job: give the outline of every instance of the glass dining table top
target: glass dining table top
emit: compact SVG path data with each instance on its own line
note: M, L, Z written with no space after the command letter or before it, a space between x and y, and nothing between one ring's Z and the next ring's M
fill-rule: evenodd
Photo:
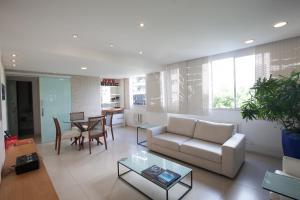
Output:
M89 117L85 117L84 119L73 120L67 119L63 119L63 122L66 123L87 123L89 121ZM105 117L102 115L100 116L89 116L92 117Z
M84 123L88 122L88 118L83 118L85 119L74 120L66 119L62 121L65 123Z
M295 178L283 175L282 175L267 171L264 178L262 185L263 188L265 189L279 194L293 199L300 199L300 179Z

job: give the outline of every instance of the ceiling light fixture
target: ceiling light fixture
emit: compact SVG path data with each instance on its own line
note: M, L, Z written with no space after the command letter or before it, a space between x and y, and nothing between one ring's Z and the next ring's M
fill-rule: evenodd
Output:
M243 43L247 44L250 44L254 42L254 40L252 39L248 39L250 40L247 40Z
M86 70L88 68L86 67L81 67L82 70Z
M142 28L145 26L143 22L142 22L138 25Z
M15 67L16 67L16 64L14 62L12 66Z
M16 54L12 54L12 57L16 57Z
M285 21L281 21L281 22L276 23L272 26L275 28L280 28L288 24L289 23Z
M112 48L114 47L114 44L112 43L111 42L109 46Z
M13 64L15 62L17 61L14 59L12 59Z
M74 34L71 36L75 39L77 39L79 37L78 34Z
M142 55L143 53L143 51L139 51L139 54Z

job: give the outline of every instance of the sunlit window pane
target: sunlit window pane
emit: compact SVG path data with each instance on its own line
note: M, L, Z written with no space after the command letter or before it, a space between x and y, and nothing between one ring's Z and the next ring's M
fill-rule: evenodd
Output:
M231 57L232 58L220 59L212 61L212 83L213 103L213 108L234 108L234 59Z
M145 76L142 76L138 77L131 77L130 80L130 86L131 100L131 104L134 105L146 105L146 80Z
M235 62L236 82L236 99L237 107L239 108L242 104L245 101L250 98L249 89L254 85L255 79L255 56L253 55L249 55L247 56L239 57L235 58Z

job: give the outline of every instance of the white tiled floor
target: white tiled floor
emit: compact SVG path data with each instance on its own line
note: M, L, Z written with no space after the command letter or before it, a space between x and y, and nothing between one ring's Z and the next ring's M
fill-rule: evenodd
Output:
M53 143L43 144L39 144L38 147L49 174L60 199L65 200L69 199L72 200L114 199L119 200L124 199L133 200L148 199L117 178L117 160L139 150L143 150L147 148L136 145L136 129L132 128L115 128L115 141L111 141L111 137L109 134L108 149L106 152L104 146L93 146L91 156L88 151L87 143L84 150L78 151L76 147L69 145L70 141L65 141L62 145L61 155L57 156L55 152ZM193 168L193 189L186 195L184 199L209 200L220 200L224 199L233 200L255 200L268 199L268 193L261 188L261 183L266 169L271 171L281 168L280 159L247 153L246 157L246 161L237 177L233 180L197 167L186 165ZM155 199L164 199L164 193L155 186L137 179L136 177L132 177L132 181L139 181L139 184L146 188L145 192L150 192ZM179 196L178 190L172 190L170 196L172 200Z

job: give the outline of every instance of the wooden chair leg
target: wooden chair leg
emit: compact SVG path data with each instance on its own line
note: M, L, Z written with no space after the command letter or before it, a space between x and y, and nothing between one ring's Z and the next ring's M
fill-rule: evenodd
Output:
M105 148L107 151L107 144L105 134L103 134L104 140Z
M114 136L113 129L112 125L110 126L111 130L112 139L114 140Z
M89 151L91 155L91 138L89 138Z
M60 155L60 151L61 143L61 138L58 138L58 155Z
M81 143L80 139L81 137L76 138L78 139L78 146L79 146L78 150L82 149L81 148Z
M57 136L56 134L55 141L55 150L57 150L57 145L58 139L57 141Z
M81 148L84 149L84 141L85 137L82 137L81 142Z

